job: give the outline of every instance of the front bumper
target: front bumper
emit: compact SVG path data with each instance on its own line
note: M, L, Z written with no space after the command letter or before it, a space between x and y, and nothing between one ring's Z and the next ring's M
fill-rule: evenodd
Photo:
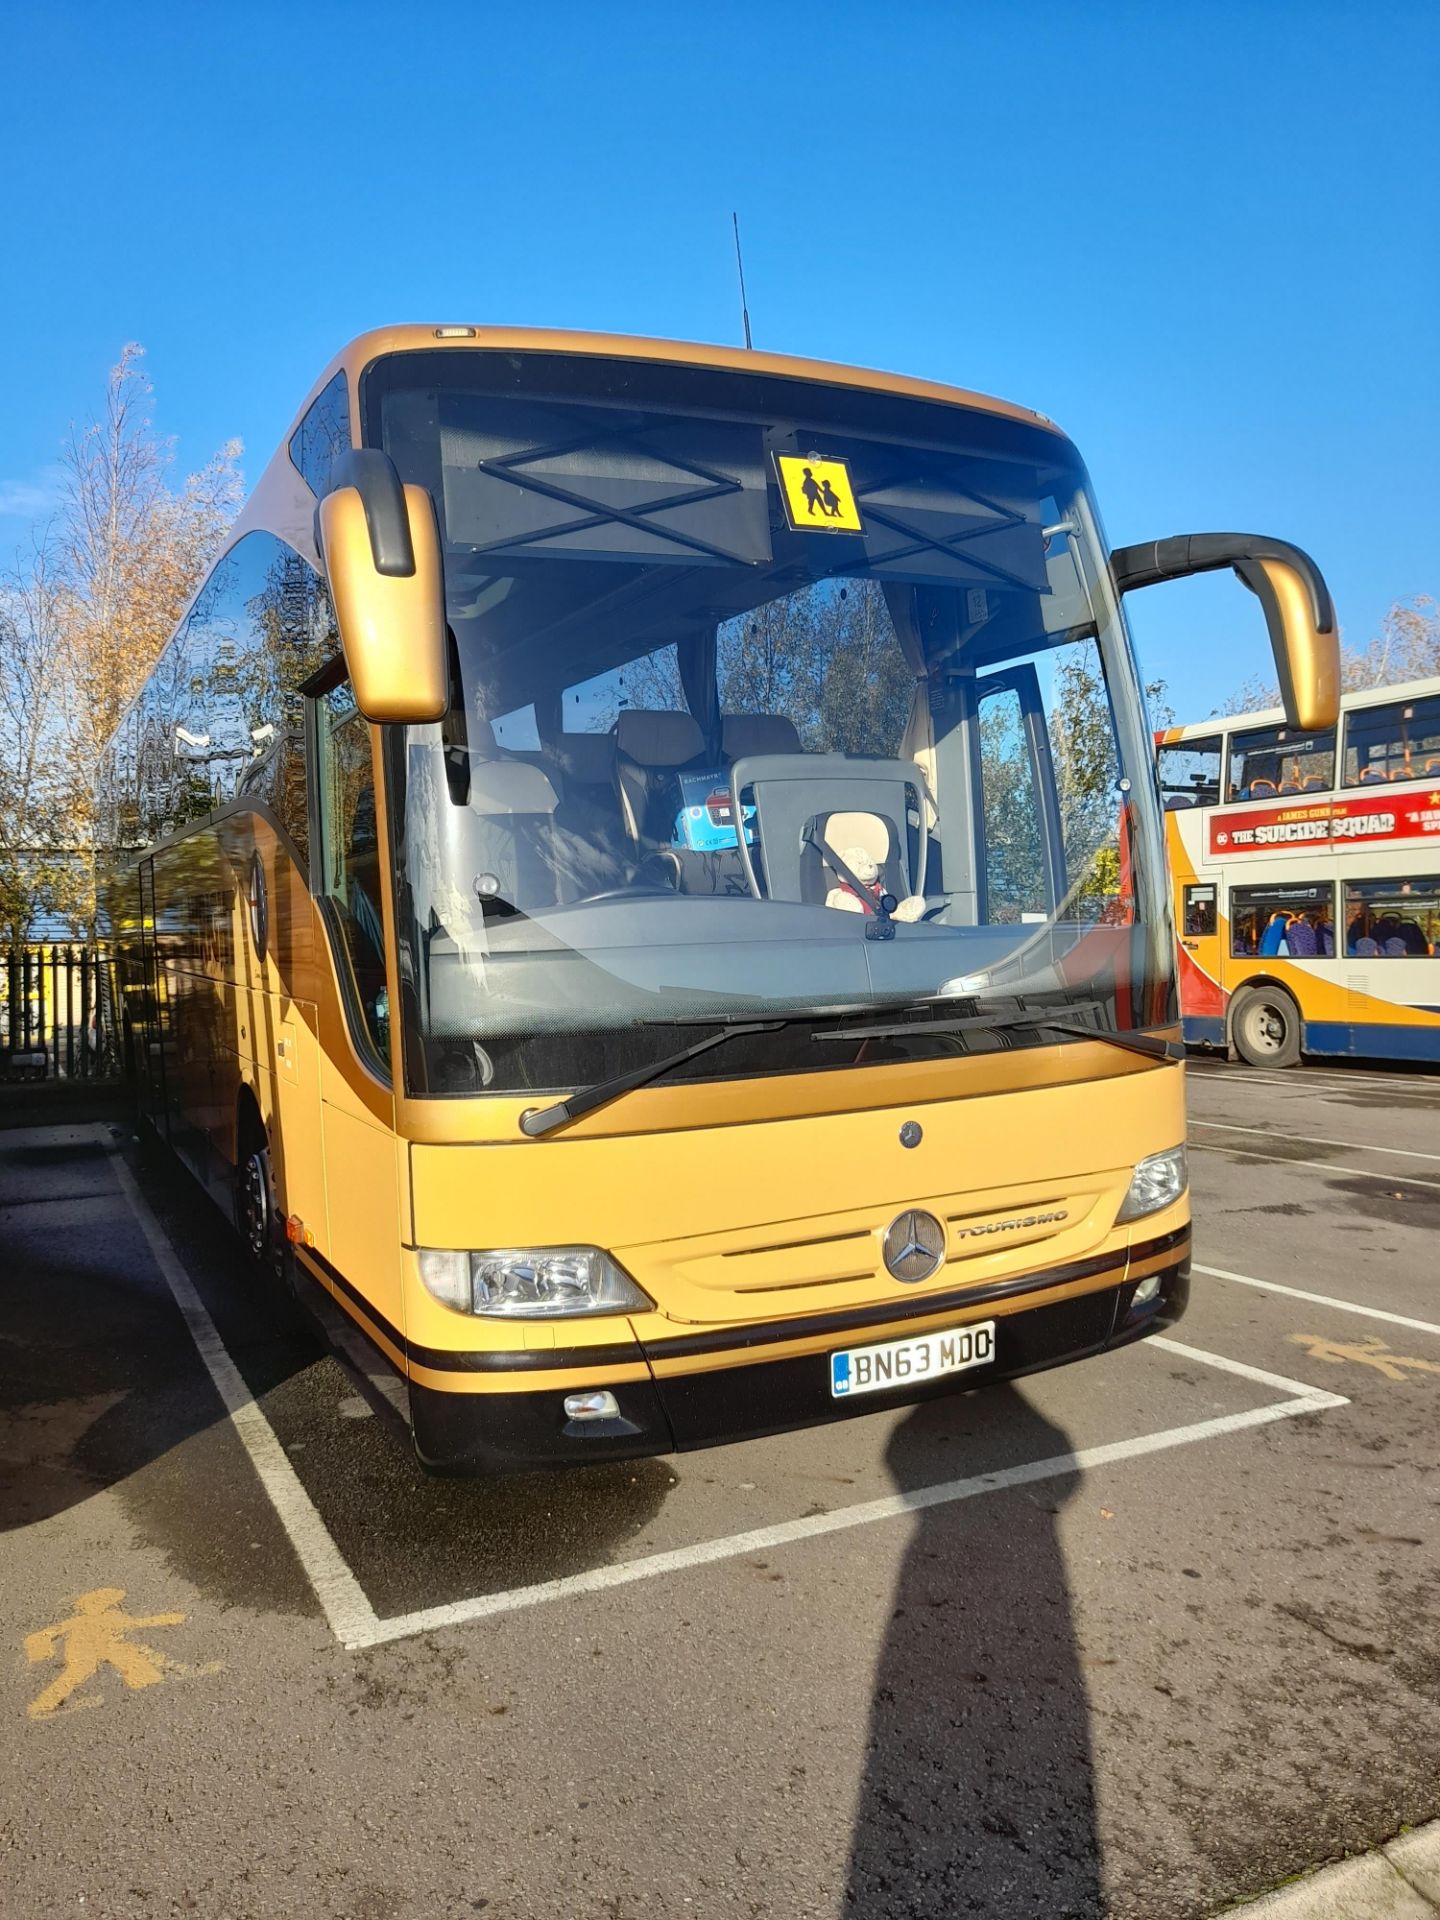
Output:
M753 1438L970 1391L1107 1351L1169 1328L1182 1317L1189 1299L1189 1231L1175 1235L1174 1262L1161 1270L1156 1298L1136 1308L1137 1278L1041 1307L1003 1313L997 1320L995 1357L989 1365L929 1384L837 1401L830 1396L827 1353L857 1339L839 1332L826 1348L780 1359L750 1361L613 1385L620 1418L575 1423L563 1414L563 1390L448 1392L410 1381L410 1398L415 1447L425 1467L439 1473L478 1474L571 1466L667 1453Z

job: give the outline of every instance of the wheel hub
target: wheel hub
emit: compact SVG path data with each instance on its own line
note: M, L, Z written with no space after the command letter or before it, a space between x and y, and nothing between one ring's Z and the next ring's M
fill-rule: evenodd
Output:
M258 1153L251 1153L245 1164L241 1193L241 1230L249 1252L258 1262L266 1257L269 1229L269 1200L263 1160Z

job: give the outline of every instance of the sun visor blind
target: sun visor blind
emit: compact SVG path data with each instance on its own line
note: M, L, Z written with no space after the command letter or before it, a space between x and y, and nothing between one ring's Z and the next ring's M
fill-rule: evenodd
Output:
M1049 590L1043 532L1031 500L1010 502L972 492L962 480L963 469L948 457L906 452L903 475L896 472L897 461L888 448L855 447L852 474L856 505L862 520L865 557L871 566L941 583L991 578L997 586L1021 587L1040 594Z
M753 425L649 415L609 409L564 408L449 392L440 396L442 479L447 543L505 557L533 555L763 564L772 558L761 432Z

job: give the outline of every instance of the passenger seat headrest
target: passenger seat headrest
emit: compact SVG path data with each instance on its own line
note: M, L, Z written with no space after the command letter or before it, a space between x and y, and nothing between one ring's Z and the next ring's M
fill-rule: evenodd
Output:
M609 786L613 780L615 761L615 738L609 732L564 734L556 750L556 756L567 778L580 786Z
M795 723L787 716L779 714L734 714L722 716L722 746L725 759L732 761L748 756L798 754L803 750Z
M844 858L848 849L861 846L882 869L891 850L891 835L889 826L881 816L865 811L832 812L824 822L823 839L828 849Z
M616 727L616 745L620 755L641 766L655 768L679 767L702 755L705 749L704 736L698 723L690 714L657 710L631 710L620 713Z
M473 811L486 816L547 815L554 812L558 803L556 792L547 775L538 767L522 762L496 760L472 763L469 805Z

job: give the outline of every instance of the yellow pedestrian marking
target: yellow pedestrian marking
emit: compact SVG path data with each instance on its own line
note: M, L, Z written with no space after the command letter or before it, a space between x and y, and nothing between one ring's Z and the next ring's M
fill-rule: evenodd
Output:
M775 460L789 524L795 531L834 531L857 533L864 530L844 460L824 459L814 455L797 456L777 454Z
M137 1690L158 1684L169 1675L207 1674L220 1670L220 1661L195 1668L185 1667L128 1636L139 1630L184 1625L187 1615L177 1612L132 1617L119 1609L127 1590L102 1587L77 1596L72 1617L27 1635L24 1645L28 1661L34 1666L63 1655L62 1669L26 1709L31 1718L49 1718L62 1708L79 1687L107 1666L120 1676L128 1689ZM99 1699L87 1697L75 1702L71 1710L102 1704Z
M1352 1343L1332 1341L1313 1334L1291 1334L1290 1342L1306 1347L1311 1358L1337 1365L1351 1363L1372 1367L1390 1381L1403 1381L1408 1377L1404 1369L1440 1375L1440 1362L1393 1354L1385 1342L1374 1336Z

